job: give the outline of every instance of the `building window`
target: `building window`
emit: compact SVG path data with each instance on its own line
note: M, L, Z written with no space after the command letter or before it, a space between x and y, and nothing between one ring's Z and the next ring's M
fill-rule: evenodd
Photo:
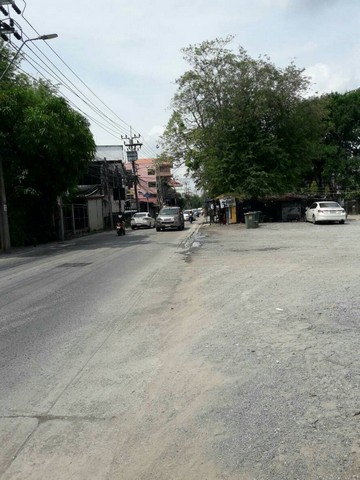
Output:
M155 169L156 168L148 168L148 175L150 176L154 176L156 174Z
M151 188L156 188L156 182L148 182L148 187Z

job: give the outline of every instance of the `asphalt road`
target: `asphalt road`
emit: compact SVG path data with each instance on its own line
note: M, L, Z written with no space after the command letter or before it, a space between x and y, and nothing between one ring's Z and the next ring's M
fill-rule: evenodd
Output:
M28 479L142 479L252 479L348 480L360 478L360 393L358 267L360 222L351 219L346 225L263 224L257 229L245 229L243 225L223 226L194 224L182 232L137 231L120 238L111 232L94 235L73 241L22 251L0 257L0 479Z

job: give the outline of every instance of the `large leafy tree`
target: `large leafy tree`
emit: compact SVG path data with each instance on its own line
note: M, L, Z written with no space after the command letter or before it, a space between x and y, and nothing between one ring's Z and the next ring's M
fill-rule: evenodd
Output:
M323 171L323 175L325 180L332 188L344 191L346 190L359 189L360 181L360 89L344 93L332 93L327 96L328 108L328 118L326 135L324 139L324 155L326 162Z
M178 90L173 99L173 112L166 129L163 139L166 148L176 161L185 163L192 171L197 183L212 195L231 192L252 196L283 192L296 187L309 167L303 154L306 149L308 140L303 129L298 129L298 123L309 112L301 107L302 97L308 86L308 80L304 77L303 72L292 64L283 69L278 68L266 57L253 60L241 47L236 54L228 48L231 38L217 39L183 49L185 59L192 67L177 80Z
M12 73L0 86L0 152L2 156L9 209L10 232L14 243L23 243L25 232L40 241L45 241L54 237L56 208L56 198L72 189L86 169L95 152L95 144L86 119L71 108L63 98L58 97L53 89L45 83L32 81L24 75L16 75Z
M322 196L325 192L338 193L348 191L358 190L360 183L360 89L344 93L332 93L309 99L302 105L312 113L308 115L308 122L302 127L307 129L310 140L307 155L311 160L310 168L306 175L307 185L314 184L318 193Z

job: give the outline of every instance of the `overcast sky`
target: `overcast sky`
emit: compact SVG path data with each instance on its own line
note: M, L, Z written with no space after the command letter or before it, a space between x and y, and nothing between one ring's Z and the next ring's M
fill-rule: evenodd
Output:
M314 83L314 92L345 91L360 87L360 37L359 32L360 0L190 0L134 0L130 1L108 0L93 3L86 0L63 0L57 3L46 0L28 0L24 18L13 15L30 38L36 36L25 19L41 34L57 32L60 37L48 42L55 51L74 71L80 78L117 116L108 111L63 64L61 68L71 81L95 103L99 109L128 131L128 124L143 135L145 142L144 157L157 154L156 142L170 116L170 102L176 88L174 82L186 69L180 50L188 45L229 35L235 35L232 45L235 51L240 44L254 59L266 53L278 67L284 67L292 61L299 67L304 67ZM92 130L97 144L121 144L120 135L112 135L92 122ZM61 91L83 110L91 112L80 99L61 87ZM47 46L38 45L56 65L62 65ZM16 0L18 7L23 8L22 0ZM23 69L32 71L24 61Z

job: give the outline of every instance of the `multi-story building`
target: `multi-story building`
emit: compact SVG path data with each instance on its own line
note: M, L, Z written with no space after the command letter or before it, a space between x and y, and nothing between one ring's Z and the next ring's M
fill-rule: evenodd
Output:
M167 194L171 184L172 175L170 162L161 162L157 159L151 158L141 158L133 162L126 162L125 167L128 172L133 172L135 168L135 174L137 181L137 192L139 207L139 211L149 211L154 212L167 202ZM127 209L132 209L136 208L136 194L134 186L129 192Z

